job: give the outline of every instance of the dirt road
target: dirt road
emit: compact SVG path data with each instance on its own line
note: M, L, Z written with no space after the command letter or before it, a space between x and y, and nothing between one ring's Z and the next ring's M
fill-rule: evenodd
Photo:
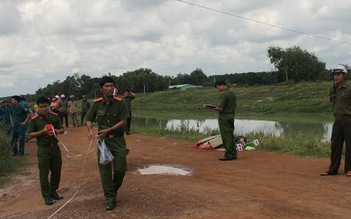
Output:
M217 160L223 152L204 150L194 148L192 143L158 137L150 137L134 134L126 136L127 144L131 151L128 157L128 170L124 183L119 192L116 209L107 212L98 173L97 165L96 150L85 156L89 146L86 128L67 128L67 134L59 137L70 151L70 157L66 157L66 153L62 147L63 165L61 186L58 192L65 197L51 206L45 206L40 194L36 155L36 143L32 142L26 144L26 155L30 161L26 175L17 176L9 187L0 191L0 218L67 218L206 218L347 218L351 218L351 178L347 178L342 174L330 177L320 177L319 173L327 168L329 162L329 158L317 158L301 157L258 151L245 151L239 152L239 160L222 162ZM191 171L191 176L153 175L145 175L135 174L136 170L142 166L151 164L163 164L179 166ZM53 213L67 203L57 214ZM70 199L76 193L75 198Z

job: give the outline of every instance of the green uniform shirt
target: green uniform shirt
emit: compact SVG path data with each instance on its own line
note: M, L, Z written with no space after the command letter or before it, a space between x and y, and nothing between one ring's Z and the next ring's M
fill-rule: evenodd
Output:
M231 114L235 115L236 101L236 97L235 93L230 90L227 87L220 95L220 101L218 105L218 107L223 108L223 111L220 111L219 114Z
M129 113L126 104L121 98L115 97L113 100L112 99L108 105L103 98L96 99L93 103L88 112L86 116L87 121L93 122L97 122L98 124L98 130L102 130L107 129L113 126L119 122L123 120L127 120L128 116L129 118ZM124 131L124 129L119 129L121 130L118 130L114 133L108 133L110 134L123 135Z
M49 124L53 124L55 130L56 129L61 129L63 128L62 123L58 116L57 115L53 113L49 113L46 119L42 116L38 115L33 116L30 121L29 124L28 133L35 132L39 131L44 129L45 126ZM51 136L47 134L45 134L38 137L37 138L37 145L40 146L49 146L53 144L57 144L58 140L57 139L54 135Z
M340 88L332 86L330 91L331 95L331 100L334 104L334 108L333 113L334 113L335 123L351 123L351 87L349 84L345 83L340 86Z
M59 105L59 111L62 112L67 112L68 101L64 99L62 100L60 100Z

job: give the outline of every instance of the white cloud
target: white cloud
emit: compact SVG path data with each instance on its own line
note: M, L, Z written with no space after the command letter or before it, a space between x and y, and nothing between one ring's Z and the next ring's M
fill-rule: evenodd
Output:
M215 0L188 0L189 4L174 0L59 0L14 0L0 2L0 80L1 95L10 95L22 93L33 93L38 89L57 80L62 80L76 72L96 77L106 73L120 74L143 67L151 68L155 72L162 75L175 75L179 73L189 73L199 67L208 75L241 72L270 71L273 67L267 57L268 46L290 47L295 45L314 53L331 68L337 63L350 64L351 43L351 31L349 27L351 2L339 0L332 1L328 0L313 1L309 0L287 0L283 2L276 0L263 1ZM330 39L350 43L343 44L285 30L281 28L294 30ZM202 7L197 7L190 4L196 4Z

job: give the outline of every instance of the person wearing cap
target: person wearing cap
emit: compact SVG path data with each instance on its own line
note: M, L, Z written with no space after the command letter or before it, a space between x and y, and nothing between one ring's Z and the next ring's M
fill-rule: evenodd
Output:
M16 155L23 156L24 154L24 147L26 135L27 125L27 123L30 117L30 112L27 108L23 108L19 103L21 98L16 95L11 97L11 102L12 106L10 109L9 113L11 125L11 144L13 152L12 156L18 156ZM17 144L19 140L19 145L17 145Z
M83 95L82 98L81 107L82 111L81 118L81 126L83 126L85 116L89 109L91 105L89 101L87 99L86 95Z
M327 171L321 173L320 176L336 175L338 174L342 156L343 146L344 142L346 147L345 153L344 172L347 177L351 177L351 87L346 81L347 69L341 65L336 67L332 70L334 82L333 86L330 89L330 101L332 102L333 106L334 122L332 127L331 142L331 146L330 165Z
M136 95L132 92L130 90L126 90L124 93L123 100L126 102L130 116L129 117L127 120L126 133L128 136L130 133L130 129L132 118L132 113L131 109L132 107L131 103L133 99L134 99Z
M70 100L68 102L68 108L73 125L73 127L79 127L79 122L77 114L78 114L77 103L75 99L75 96L74 95L70 95Z
M60 118L62 123L66 125L64 126L67 127L68 127L68 110L67 112L68 103L66 99L64 94L61 94L59 104L59 109L58 113L59 117ZM63 121L65 118L65 123Z
M61 120L56 113L50 112L50 100L46 97L39 97L36 102L38 106L38 114L32 116L29 125L28 133L30 138L36 138L38 147L37 151L39 174L39 178L42 196L46 205L52 205L54 202L51 200L59 200L63 198L62 196L58 195L57 191L59 187L61 176L62 160L61 153L60 149L58 145L58 140L55 135L64 133L64 131Z
M218 120L220 132L223 144L225 151L224 157L218 159L221 161L228 161L237 159L237 155L236 146L234 135L234 121L236 105L236 97L235 93L228 88L225 81L221 80L216 82L216 87L220 94L219 103L217 107L213 108L216 111L218 111ZM208 107L205 104L204 107Z
M105 76L100 79L99 84L103 97L94 100L86 116L88 133L88 137L91 141L95 139L96 135L93 130L93 122L97 121L98 129L98 139L103 139L114 157L112 161L106 164L98 163L99 171L105 198L107 204L106 206L106 210L113 210L116 206L116 198L118 190L122 184L127 168L126 157L127 153L126 146L126 142L124 136L124 131L129 115L127 107L124 101L120 98L114 96L113 91L115 87L115 83L112 77ZM100 150L98 150L98 158L100 155Z

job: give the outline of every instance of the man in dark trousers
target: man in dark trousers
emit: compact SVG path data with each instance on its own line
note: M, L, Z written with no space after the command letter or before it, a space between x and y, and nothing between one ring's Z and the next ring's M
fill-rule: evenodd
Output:
M103 97L94 100L86 116L88 133L88 138L91 140L95 139L96 134L93 130L93 122L97 122L98 126L98 139L104 140L108 148L114 157L113 161L105 164L98 163L99 171L105 198L107 203L106 210L113 210L116 206L116 198L118 190L122 184L127 169L126 156L127 153L126 148L126 142L124 136L124 130L127 123L127 119L129 116L128 110L125 102L120 98L114 97L113 93L115 86L113 78L107 76L103 76L100 81L99 84ZM100 155L100 150L98 150L98 158Z
M52 205L53 203L52 199L59 200L64 197L58 195L56 191L59 187L61 176L62 158L60 149L58 145L58 140L55 135L64 133L62 123L60 119L57 114L50 112L50 100L46 97L41 97L36 101L39 108L38 114L34 115L31 119L29 125L28 133L30 138L37 138L37 142L38 150L37 154L38 158L39 176L40 183L42 196L44 199L46 205Z
M62 124L66 124L65 125L66 129L68 126L68 101L66 99L64 94L61 94L59 104L58 102L59 106L59 110L58 114L60 119L61 119ZM65 123L64 122L65 119Z
M332 70L334 80L334 84L330 90L330 100L333 104L334 121L332 130L331 143L331 155L330 157L331 163L328 170L320 174L321 176L336 175L338 174L339 168L341 162L342 152L344 141L346 146L345 155L344 172L347 177L351 177L351 87L346 81L347 69L343 66L338 66Z
M134 99L136 95L132 92L130 90L126 90L124 93L124 94L123 98L127 105L130 116L129 117L127 120L126 133L128 136L130 133L130 129L132 118L132 114L131 110L132 106L131 103L133 99Z
M81 121L81 125L82 127L84 122L85 116L87 113L91 105L89 101L87 99L86 95L83 95L82 97L81 110L82 108Z
M24 150L26 133L27 123L30 117L30 112L28 108L26 108L22 107L19 103L20 101L20 97L16 95L17 96L12 96L11 101L12 106L10 109L9 113L11 125L11 143L13 152L13 156L18 156L16 155L23 156L24 154ZM17 143L19 143L18 147Z
M223 157L218 160L222 161L228 161L237 159L237 154L235 141L234 134L234 121L236 105L236 96L234 92L233 92L227 87L226 82L221 80L216 82L216 87L220 94L219 102L218 106L213 109L218 112L218 117L219 127L223 144L225 151L224 157Z

